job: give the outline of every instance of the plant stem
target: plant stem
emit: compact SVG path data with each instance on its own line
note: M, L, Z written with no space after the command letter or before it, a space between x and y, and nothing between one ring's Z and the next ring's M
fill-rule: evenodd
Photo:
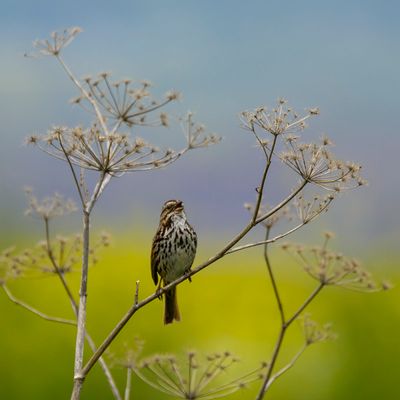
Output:
M85 210L83 212L83 248L82 265L81 282L79 296L79 301L78 320L76 341L74 369L74 385L71 400L76 400L80 399L80 394L84 378L81 372L83 364L84 347L86 323L86 314L87 292L88 271L89 253L89 243L90 221L90 213Z
M78 313L78 308L71 291L65 279L64 274L60 270L53 253L53 251L51 246L50 233L49 221L46 217L44 220L45 224L46 242L46 248L48 257L64 288L70 301L76 317Z
M288 326L292 324L300 315L304 310L319 293L325 286L325 283L321 282L314 290L305 301L297 310L293 315L292 317L287 320L286 325Z
M64 146L62 140L61 134L58 134L58 137L61 148L65 156L72 174L75 183L81 202L83 209L85 206L85 201L76 173L71 161L69 155Z
M266 181L266 180L272 160L273 152L276 145L277 140L277 136L274 136L274 137L270 153L267 155L264 147L262 147L267 158L267 160L264 171L258 191L259 195L258 195L254 212L252 220L253 223L255 223L258 217L259 210L262 202L263 194ZM256 137L258 138L257 134Z
M276 282L272 268L269 258L268 251L268 240L270 232L270 228L267 228L266 231L265 240L266 242L264 246L264 258L267 268L269 276L273 289L280 315L281 321L282 326L286 325L285 322L285 316L282 302Z
M130 396L131 389L132 371L133 370L129 367L128 366L127 371L126 387L125 389L124 400L129 400Z
M304 352L308 346L306 343L295 355L290 362L271 377L266 388L267 389L270 387L273 382L290 369L291 369L300 357Z
M287 204L301 192L307 184L308 182L307 180L303 180L299 186L286 198L280 203L263 215L257 218L257 219L254 224L257 224L261 222L270 217Z
M100 111L98 106L95 100L85 89L79 81L72 72L70 68L64 62L60 55L57 55L56 58L60 63L67 75L77 87L85 98L87 99L92 106L95 112L97 118L100 124L105 135L108 135L109 133L108 129L103 116Z
M264 258L267 268L270 280L272 285L278 308L281 320L281 326L270 363L268 367L267 373L262 386L257 396L256 400L260 400L264 398L265 390L271 377L275 364L283 341L287 327L283 306L279 292L274 275L271 263L268 254L268 243L265 243L264 248ZM266 234L265 239L267 242L270 232L270 228L266 228Z
M272 238L269 238L262 241L251 243L245 245L237 246L226 252L226 254L232 254L232 253L246 249L263 245L273 243L293 233L298 230L305 225L305 223L301 223L287 231Z
M60 269L56 261L52 250L50 236L50 231L49 220L45 218L46 244L47 254L54 269L61 282L70 301L71 305L76 318L78 317L78 306L74 297L63 274ZM115 382L110 370L108 366L103 357L99 357L99 363L105 375L115 399L118 400L122 400L121 396ZM93 340L86 330L85 336L88 343L94 353L97 349L97 348Z
M3 289L10 301L19 306L35 314L41 318L48 321L66 324L72 325L76 326L76 321L66 319L47 315L14 296L6 285L5 283L1 283L0 286Z
M270 385L270 382L275 365L287 330L292 323L296 320L305 309L320 292L325 285L324 283L320 283L302 304L293 315L292 317L287 320L283 320L281 326L280 330L268 369L267 373L259 392L255 400L261 400L265 397L266 392Z
M270 363L268 369L266 376L264 379L262 386L256 398L256 400L261 400L265 397L266 389L270 380L274 367L278 357L279 353L286 331L287 327L284 325L282 325L277 339Z

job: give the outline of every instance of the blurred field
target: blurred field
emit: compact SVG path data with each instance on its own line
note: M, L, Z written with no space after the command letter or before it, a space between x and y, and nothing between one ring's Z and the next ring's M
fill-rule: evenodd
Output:
M237 355L242 362L226 373L232 377L251 369L270 356L278 327L278 315L259 249L235 256L230 256L194 277L192 284L185 283L179 287L178 295L183 321L164 328L162 321L163 304L157 300L137 313L114 343L111 350L117 356L136 336L146 341L144 355L159 353L174 353L182 356L187 350L196 349L201 353L229 350ZM314 345L304 355L296 366L274 384L269 397L279 400L394 399L400 397L400 390L397 384L400 353L400 293L397 287L388 292L372 294L355 293L329 287L310 308L313 318L322 323L332 321L338 336L337 341ZM71 386L75 328L44 321L11 303L1 291L0 296L0 312L2 316L2 326L0 332L1 353L0 372L1 380L0 399L68 399ZM89 318L88 329L98 345L133 302L135 280L141 280L140 297L145 297L154 290L149 271L149 244L143 240L152 234L147 234L132 240L114 238L112 247L103 250L99 264L91 270L89 281L88 314ZM72 312L56 276L39 279L24 279L8 284L15 294L48 314L72 318ZM277 250L272 256L287 310L293 310L305 298L315 285L298 266L286 261ZM94 370L88 377L84 391L84 399L111 399L109 389L98 366ZM378 278L390 278L395 284L399 277L386 253L385 265L379 265L379 252L368 261ZM301 344L300 327L294 324L279 361L281 366L293 355ZM163 399L167 398L135 379L132 399ZM257 387L257 383L229 398L236 399L252 399ZM122 369L113 370L122 391L124 376ZM203 248L198 255L197 263L211 255L211 251ZM67 277L76 289L80 274L74 273Z

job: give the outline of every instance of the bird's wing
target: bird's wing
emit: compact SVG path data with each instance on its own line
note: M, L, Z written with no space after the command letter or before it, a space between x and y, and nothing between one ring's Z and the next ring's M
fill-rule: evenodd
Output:
M153 242L151 254L151 273L153 280L156 286L158 284L158 280L157 265L159 261L157 257L156 256L157 252L156 250L158 246L158 242L157 240L153 240Z

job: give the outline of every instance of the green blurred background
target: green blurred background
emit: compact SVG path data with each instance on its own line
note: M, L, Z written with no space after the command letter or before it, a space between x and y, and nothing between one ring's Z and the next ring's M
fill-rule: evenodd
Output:
M82 26L85 31L64 54L79 76L111 69L117 77L147 78L155 82L154 94L161 95L171 88L183 91L184 101L171 111L177 115L190 108L202 122L225 138L222 144L204 151L194 152L165 170L125 177L112 183L94 212L93 232L108 231L113 235L113 246L102 251L100 263L91 271L89 283L88 329L98 344L133 302L135 280L141 279L141 297L153 292L148 263L150 245L162 202L169 198L182 198L201 241L196 263L208 258L242 227L249 217L241 205L253 200L262 162L251 137L239 128L238 112L263 104L271 105L282 95L300 112L309 106L320 106L321 114L307 133L312 141L326 132L336 144L335 152L341 157L362 162L369 187L341 196L329 214L291 239L305 243L318 243L321 230L336 230L335 248L358 258L379 278L392 280L395 288L385 293L362 294L329 288L310 309L314 318L321 322L332 321L339 340L313 346L293 369L276 383L271 391L271 399L394 399L399 397L400 315L398 280L399 217L398 150L400 143L397 120L399 84L399 4L395 1L290 1L285 3L265 1L115 1L57 2L5 1L1 2L0 25L1 40L0 87L1 148L0 167L0 250L15 244L19 250L44 238L41 223L22 216L26 202L21 189L26 184L34 187L39 198L55 191L75 197L66 166L22 144L25 136L34 132L43 133L53 124L73 125L90 121L86 115L66 103L76 92L53 61L22 58L34 38L46 37L50 31L74 25ZM229 371L232 377L269 357L277 331L278 316L259 248L245 253L225 258L178 289L183 322L166 327L162 326L162 305L158 300L136 315L113 345L112 352L118 354L137 336L146 341L144 354L171 352L182 354L194 348L204 353L229 350L242 359L236 371ZM0 399L39 399L69 398L72 377L74 328L45 322L12 304L0 292L0 312L3 317L0 332ZM10 282L14 294L47 313L72 318L70 306L56 277L33 278ZM314 284L300 269L274 250L273 257L287 308L292 310L310 293ZM110 399L109 389L97 365L85 384L84 399ZM171 128L159 138L149 131L135 132L147 139L178 148L182 142L180 133ZM274 204L289 190L287 176L275 173L267 199ZM293 326L280 362L287 361L300 345L299 327ZM79 214L57 222L54 230L61 235L79 231ZM136 380L134 399L166 398ZM256 385L231 398L251 400ZM79 273L67 277L77 291ZM124 371L114 370L119 384L123 387ZM261 230L251 237L262 237Z
M229 350L240 358L242 362L226 372L226 379L231 379L256 367L271 354L279 325L279 318L260 250L226 258L193 278L193 282L181 285L178 290L182 321L166 327L162 324L163 303L155 301L135 315L112 346L107 360L122 359L126 346L134 346L135 337L145 341L143 356L168 353L183 357L187 351L195 349L202 355ZM312 318L322 323L331 321L338 338L334 342L318 343L308 349L292 370L279 379L271 389L270 397L277 399L391 399L398 398L400 391L396 383L398 375L400 313L398 289L372 294L350 292L343 289L328 287L310 308ZM74 328L45 321L10 303L1 292L0 301L3 323L0 335L2 346L1 374L2 378L2 398L13 399L68 398L71 384L74 344ZM133 303L135 280L141 280L140 296L144 297L152 293L154 288L149 278L148 253L147 248L152 233L145 231L140 237L133 235L131 240L115 238L112 247L103 251L100 263L91 269L88 304L88 330L98 344ZM73 318L69 304L56 277L38 279L26 279L9 285L15 294L49 314ZM301 304L316 285L298 266L282 256L281 251L274 251L272 257L288 314ZM97 365L87 379L83 398L111 398L109 389L100 369ZM284 366L302 345L301 326L295 322L284 345L278 365ZM378 258L367 263L378 276L385 274L397 283L399 276L394 271L394 260L382 260ZM134 378L133 399L161 399L166 397ZM237 399L252 399L259 382L231 397ZM125 371L117 366L113 371L121 389L124 387ZM78 273L67 276L76 290L78 286ZM211 254L211 250L202 248L197 259L201 260Z

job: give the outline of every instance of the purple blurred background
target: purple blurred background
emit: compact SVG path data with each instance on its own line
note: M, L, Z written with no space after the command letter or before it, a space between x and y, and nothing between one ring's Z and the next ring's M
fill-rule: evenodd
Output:
M399 3L392 1L341 1L331 2L309 1L283 3L227 1L174 1L60 2L55 8L52 2L4 1L1 14L0 112L2 141L0 163L0 222L4 233L9 232L11 236L34 229L22 216L25 203L21 187L31 185L41 197L56 191L74 197L68 171L62 163L22 144L29 133L44 133L52 124L73 125L90 122L88 116L67 103L77 93L54 60L24 58L23 54L31 49L32 39L47 37L50 31L76 25L85 30L65 52L65 58L79 76L110 69L116 78L150 79L154 84L154 93L160 95L171 88L183 92L183 101L168 110L179 115L190 109L210 130L224 137L221 145L191 153L167 169L149 173L137 173L114 181L98 207L99 226L130 231L135 223L148 224L150 231L156 226L161 203L168 198L183 198L193 221L202 236L212 239L213 235L236 230L248 219L242 203L253 200L262 165L262 158L255 147L253 138L240 127L238 112L264 104L271 107L278 97L284 97L299 112L309 107L319 106L322 114L312 122L305 136L315 139L326 133L333 139L337 157L362 163L369 186L342 196L329 214L320 220L319 228L337 230L340 246L351 247L357 252L371 246L394 251L398 245L399 229L398 206L400 194L397 163L400 140L396 118L400 88L399 67ZM137 135L176 147L184 142L178 130L171 128L158 137L148 129L139 129ZM269 202L277 201L291 188L285 175L277 173L268 192ZM301 240L313 231L307 228L301 235Z

